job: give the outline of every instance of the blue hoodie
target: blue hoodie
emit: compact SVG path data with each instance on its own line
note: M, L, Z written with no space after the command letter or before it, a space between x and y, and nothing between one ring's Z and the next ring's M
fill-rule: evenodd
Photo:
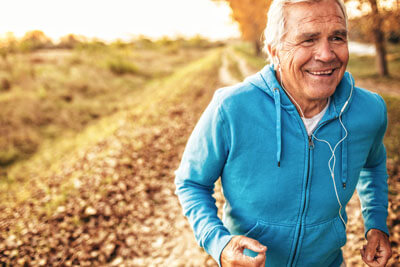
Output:
M211 102L201 117L188 141L180 166L176 172L176 191L184 212L193 228L198 243L220 264L220 253L234 235L244 235L257 240L267 247L266 266L339 266L343 260L341 248L346 242L346 228L339 215L339 199L343 207L348 203L356 188L361 199L365 233L372 228L381 230L388 234L386 222L388 198L386 156L383 139L387 124L386 106L382 98L378 95L354 86L352 76L346 72L331 99L329 107L310 138L307 134L302 119L276 79L272 64L238 85L217 90ZM220 176L225 200L223 220L218 217L213 194L214 184ZM318 140L326 140L333 147L345 137L335 150L335 167L333 163L332 153L327 143ZM334 170L334 181L331 175L328 161ZM347 220L344 208L340 212L342 217ZM342 110L341 120L344 128L338 119Z

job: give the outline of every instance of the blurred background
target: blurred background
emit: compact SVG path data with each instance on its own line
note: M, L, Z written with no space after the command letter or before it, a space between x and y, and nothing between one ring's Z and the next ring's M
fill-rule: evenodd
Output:
M256 72L268 63L262 49L263 32L267 19L268 0L151 0L145 1L111 0L36 0L1 1L0 32L0 262L3 266L92 265L127 266L216 266L215 262L199 248L174 196L173 172L177 167L187 139L202 112L217 88L235 83ZM388 106L389 124L385 142L388 153L389 189L389 224L394 255L389 265L394 267L399 262L400 224L400 0L355 0L346 2L349 18L350 60L348 69L356 79L356 85L382 94ZM344 255L349 266L363 266L358 252L364 243L363 227L358 200L356 194L347 208L349 216L348 237ZM219 208L224 204L219 184L215 195Z

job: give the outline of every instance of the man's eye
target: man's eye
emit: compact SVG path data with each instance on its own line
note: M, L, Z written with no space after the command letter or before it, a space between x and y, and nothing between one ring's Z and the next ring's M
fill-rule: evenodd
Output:
M303 41L302 40L302 45L306 46L310 46L313 45L315 40L313 39L307 39Z
M332 41L341 42L345 41L344 40L344 38L340 37L334 37L333 36Z

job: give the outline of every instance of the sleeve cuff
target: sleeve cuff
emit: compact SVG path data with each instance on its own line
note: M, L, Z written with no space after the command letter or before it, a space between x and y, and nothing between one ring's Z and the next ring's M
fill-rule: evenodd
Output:
M373 213L375 214L371 214L365 218L365 224L364 222L365 228L365 238L367 235L368 231L372 229L376 229L381 231L385 233L389 236L389 230L386 223L387 213L381 214L383 213L379 214Z
M204 248L208 254L210 254L213 258L218 264L218 266L222 266L221 265L220 257L222 252L225 247L233 237L227 230L227 229L219 227L214 228L207 237L204 246Z

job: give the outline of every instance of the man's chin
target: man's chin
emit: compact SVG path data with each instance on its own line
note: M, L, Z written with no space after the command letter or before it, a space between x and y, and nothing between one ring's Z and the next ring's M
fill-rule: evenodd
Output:
M315 100L320 99L320 100L328 98L333 95L336 89L336 86L328 86L324 84L319 84L321 85L314 84L313 86L309 87L308 86L309 90L308 90L310 98Z

